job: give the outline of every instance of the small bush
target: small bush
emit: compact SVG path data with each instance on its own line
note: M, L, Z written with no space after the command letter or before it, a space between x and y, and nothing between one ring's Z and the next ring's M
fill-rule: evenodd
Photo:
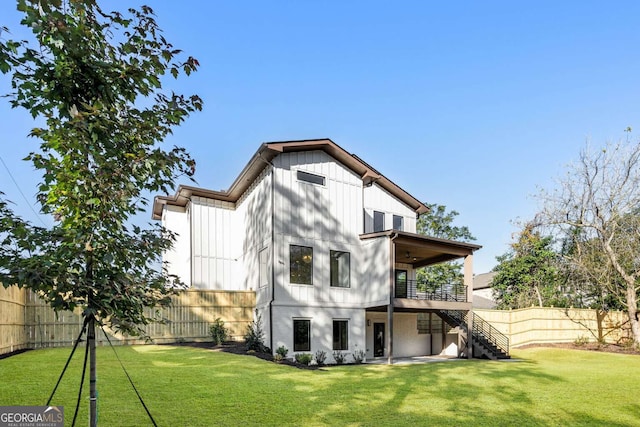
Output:
M213 338L213 342L217 345L219 345L228 340L229 336L229 330L224 326L224 322L221 318L216 318L214 322L210 327L210 334Z
M334 351L333 353L333 357L336 363L336 364L340 365L345 363L347 355L344 352L340 351Z
M295 355L295 361L299 363L305 365L309 365L313 358L312 354L308 353L299 353Z
M315 358L317 365L322 366L320 365L324 365L327 356L325 351L321 350L317 350L315 354Z
M270 350L263 344L264 334L262 328L261 320L261 316L258 316L248 327L244 337L247 348L247 350L252 350L255 352L267 352Z
M364 361L365 357L365 353L363 350L359 349L355 350L352 356L355 364L360 364Z
M276 362L280 362L284 360L286 358L279 353L276 353L273 358L274 361Z
M589 342L589 338L586 336L579 336L574 340L574 344L577 346L582 346L588 343Z
M279 347L278 348L276 351L276 355L282 356L281 357L282 359L286 358L287 354L288 354L288 350L286 346L283 345Z

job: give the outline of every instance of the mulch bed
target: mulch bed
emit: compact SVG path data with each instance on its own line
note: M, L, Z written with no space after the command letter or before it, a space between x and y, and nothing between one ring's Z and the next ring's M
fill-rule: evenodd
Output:
M555 343L535 344L531 344L519 347L520 348L550 347L555 348L579 350L604 352L625 354L640 355L640 350L631 346L625 346L613 344L603 344L590 342L588 343L579 344L573 343Z
M271 353L264 352L248 351L244 342L229 341L217 346L212 342L190 342L169 344L167 345L180 346L187 346L206 349L213 351L218 351L240 355L255 357L268 361L273 361L274 359ZM294 367L301 369L316 370L326 366L310 365L306 365L300 364L290 359L286 359L276 363Z

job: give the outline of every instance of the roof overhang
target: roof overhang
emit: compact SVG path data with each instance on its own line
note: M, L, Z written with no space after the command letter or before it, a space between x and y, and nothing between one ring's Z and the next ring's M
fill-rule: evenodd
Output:
M409 232L393 230L388 230L381 232L363 234L359 236L361 240L380 238L389 238L394 242L395 248L395 262L400 263L411 264L415 268L423 267L464 257L483 247L480 245L438 238Z
M419 214L428 212L429 208L355 155L349 153L329 139L315 139L311 140L287 141L263 143L256 152L227 191L216 191L195 187L181 185L173 196L156 196L154 199L152 219L161 219L163 206L167 204L185 207L192 196L196 196L231 202L235 203L276 156L282 153L320 150L325 152L360 176L365 186L375 183L396 197Z

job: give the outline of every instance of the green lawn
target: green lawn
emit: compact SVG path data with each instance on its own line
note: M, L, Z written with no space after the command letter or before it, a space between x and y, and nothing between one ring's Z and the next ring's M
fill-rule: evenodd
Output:
M513 351L513 355L520 361L498 362L477 360L413 365L368 365L333 367L315 371L301 370L248 356L240 356L195 348L150 345L116 348L157 422L160 426L225 426L278 425L398 426L469 425L507 426L540 425L596 425L619 426L640 425L640 360L639 356L540 348ZM66 348L32 351L0 360L0 405L44 405L70 351ZM110 348L100 347L98 354L99 426L151 425ZM65 406L65 420L70 425L76 398L83 353L79 349L53 403ZM87 425L87 386L78 425Z

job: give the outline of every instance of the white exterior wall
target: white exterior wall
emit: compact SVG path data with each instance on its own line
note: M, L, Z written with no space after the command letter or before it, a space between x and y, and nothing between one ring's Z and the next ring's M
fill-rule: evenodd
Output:
M192 253L193 287L203 289L248 290L258 288L258 253L260 249L269 246L270 236L270 188L269 169L267 168L241 198L237 204L195 196L191 200Z
M393 323L394 323L393 335L394 357L406 357L420 355L430 354L430 335L417 335L417 316L413 313L394 313ZM366 317L368 323L366 349L367 358L374 358L374 323L385 323L385 334L389 335L389 326L386 312L369 312ZM388 355L388 350L385 346L384 353L384 357ZM401 340L410 340L410 342L403 343Z
M319 350L325 351L327 356L325 363L336 363L332 357L333 349L333 320L348 320L348 350L343 350L343 354L348 352L347 363L353 362L352 355L355 350L365 350L365 311L361 309L348 309L336 307L326 307L321 310L313 307L274 306L274 332L275 338L272 351L283 345L289 350L288 357L292 357L297 353L309 353L314 354ZM293 333L293 323L294 319L310 320L311 346L310 351L294 352Z
M362 225L362 182L357 175L322 151L281 154L272 161L276 167L275 188L276 224L276 257L274 265L276 269L276 300L282 304L298 305L319 307L334 304L346 307L362 306L363 289L359 266L365 262L359 236ZM290 284L290 245L313 247L313 285ZM330 288L329 258L331 249L350 252L350 288ZM325 177L325 186L297 180L298 169Z
M403 231L416 233L416 212L376 184L372 185L364 188L364 228L365 232L373 232L373 211L379 211L385 213L385 223L384 230L389 230L393 228L393 215L403 216Z
M166 205L163 210L162 223L164 227L176 233L176 240L172 249L163 253L163 261L167 262L167 267L170 273L177 275L184 284L191 288L191 246L190 242L191 238L189 214L188 209L183 208L176 206Z

